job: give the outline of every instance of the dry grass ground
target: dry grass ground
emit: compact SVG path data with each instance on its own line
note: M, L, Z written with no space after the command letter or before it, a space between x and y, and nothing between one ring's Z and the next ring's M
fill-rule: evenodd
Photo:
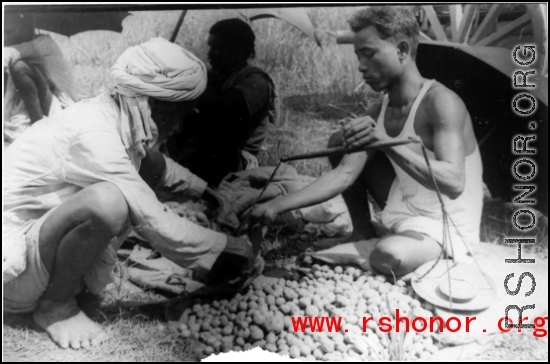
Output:
M280 21L267 19L251 23L257 37L256 47L257 55L253 63L264 69L274 77L279 89L278 118L270 133L266 148L260 157L262 165L274 165L283 154L292 154L325 147L332 132L336 130L337 120L363 112L374 97L366 88L362 89L358 95L353 92L362 81L356 69L357 63L351 46L336 46L333 31L346 28L346 20L355 8L336 7L307 9L318 30L324 48L319 48L309 39L292 27ZM166 361L197 360L192 351L192 343L176 336L165 327L163 310L123 310L116 312L100 311L91 307L87 312L107 327L112 339L100 348L78 351L58 349L33 323L29 315L4 315L3 334L3 353L5 361ZM170 38L180 12L176 11L138 12L125 21L123 35L106 32L92 32L76 35L70 39L54 35L74 68L79 92L84 97L96 95L102 87L111 87L108 77L109 68L124 49L156 36ZM525 334L519 337L502 335L496 345L488 351L477 356L475 360L548 360L548 338L539 340ZM296 232L271 229L264 244L268 266L279 267L290 263L310 245L312 237ZM220 11L205 11L191 10L188 14L176 41L206 60L208 30L215 21L231 16ZM330 169L326 158L292 162L293 166L302 174L317 176Z

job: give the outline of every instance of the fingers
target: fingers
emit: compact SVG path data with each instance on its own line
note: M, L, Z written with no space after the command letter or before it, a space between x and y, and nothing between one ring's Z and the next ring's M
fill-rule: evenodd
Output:
M347 147L354 147L364 145L371 141L369 137L375 130L376 124L372 118L368 117L356 119L351 120L342 127L342 131L344 138L344 145Z
M371 128L364 130L360 131L356 134L344 140L344 145L349 148L360 147L358 146L363 146L370 143L372 140L372 129Z

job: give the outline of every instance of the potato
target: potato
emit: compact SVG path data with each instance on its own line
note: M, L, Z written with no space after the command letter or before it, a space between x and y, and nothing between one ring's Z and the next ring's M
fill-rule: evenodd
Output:
M374 277L375 280L382 283L386 282L386 280L387 280L385 276L381 275L378 275Z
M276 353L278 350L275 344L271 343L267 343L265 346L265 348L266 350L271 352Z
M305 357L312 354L311 353L312 351L310 347L302 343L299 347L301 355Z
M269 305L273 305L275 304L275 300L276 300L274 296L272 295L268 295L266 298L266 303Z
M349 276L353 276L356 271L357 270L353 267L348 267L347 269L346 267L345 274Z
M273 288L271 284L267 284L263 286L263 290L266 295L272 294L271 293L273 290Z
M335 348L335 343L328 338L325 337L320 340L320 344L319 348L325 353L330 353L334 352Z
M250 328L250 338L254 341L262 340L264 338L264 334L262 330L257 326L255 325L251 325Z
M311 305L311 297L301 297L299 300L299 307L303 309L304 309L310 305Z
M227 316L226 315L222 315L219 317L220 323L222 326L226 326L229 322L229 320Z
M251 333L250 328L242 328L238 330L237 336L240 338L241 338L246 341L251 335Z
M293 344L290 348L290 357L293 358L299 358L301 354L300 348L298 346L294 345Z
M255 325L260 326L264 324L266 320L266 319L265 315L261 312L259 311L255 311L253 315L253 321Z
M230 335L233 331L233 327L234 327L232 323L230 323L223 327L222 332L223 335Z
M297 295L295 291L291 288L288 287L283 290L283 296L286 301L292 301L295 297L296 299Z
M278 297L276 300L275 304L280 308L280 307L286 303L286 300L282 297Z
M210 355L214 353L214 348L210 346L205 346L203 349L203 354L208 355Z
M233 346L234 346L232 341L223 341L222 339L222 349L225 353L226 349L228 351L232 350Z
M323 358L323 353L320 349L317 349L313 350L312 354L316 360L322 360Z
M283 320L283 324L285 329L288 330L292 328L292 321L290 317L291 316L285 316Z
M277 334L278 334L284 330L284 324L281 320L276 317L270 317L265 321L264 326L267 332L271 332Z
M274 332L269 332L266 337L266 342L269 344L275 344L277 341L277 337Z
M308 307L307 305L305 312L306 316L314 317L318 317L319 315L319 309L317 306L313 305L309 305Z
M269 313L269 308L267 304L262 303L259 307L259 311L265 315Z
M235 344L241 347L243 347L245 344L245 339L243 337L239 336L235 339Z
M246 301L240 301L238 304L238 309L241 311L247 311L248 307L248 305Z

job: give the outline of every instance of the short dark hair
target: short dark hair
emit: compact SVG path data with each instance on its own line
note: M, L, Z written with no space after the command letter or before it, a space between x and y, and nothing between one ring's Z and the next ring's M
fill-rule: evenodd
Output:
M242 51L246 59L255 57L255 36L249 24L244 21L236 18L219 21L210 28L210 34L221 38L228 47Z
M419 38L419 28L417 20L413 13L408 9L403 7L383 6L373 6L358 11L352 16L348 22L352 31L356 33L369 26L374 26L380 35L382 39L392 38L395 43L405 38L410 42L411 50L411 57L415 59Z

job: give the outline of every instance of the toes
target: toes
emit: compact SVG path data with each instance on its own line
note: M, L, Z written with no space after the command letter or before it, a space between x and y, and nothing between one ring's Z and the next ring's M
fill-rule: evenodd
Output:
M70 340L70 344L71 348L76 350L80 349L80 340L75 338L74 338Z
M95 347L96 346L100 345L102 342L107 340L108 336L105 332L101 332L93 338L91 340L91 345Z
M80 344L83 349L88 349L90 346L90 340L88 338L84 338L82 339Z
M69 341L70 343L68 336L63 334L58 337L52 337L53 341L57 343L62 349L66 349L69 348Z

